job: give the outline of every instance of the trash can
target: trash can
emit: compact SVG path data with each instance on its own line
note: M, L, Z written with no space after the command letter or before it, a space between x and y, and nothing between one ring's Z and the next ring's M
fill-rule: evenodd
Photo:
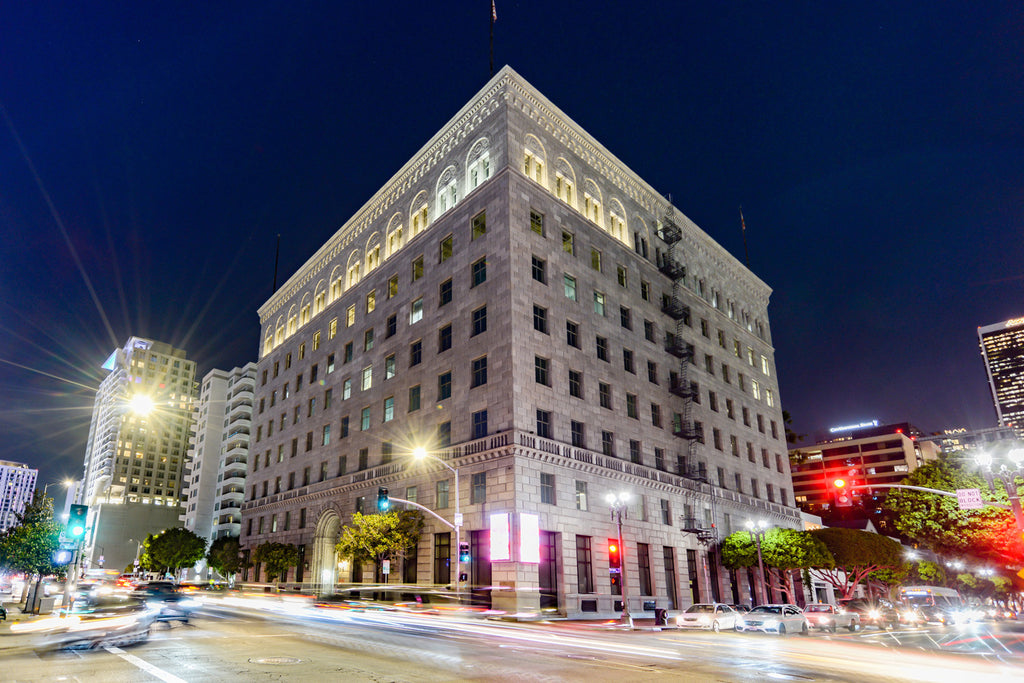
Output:
M655 618L655 626L664 626L668 625L667 609L657 608L654 610Z

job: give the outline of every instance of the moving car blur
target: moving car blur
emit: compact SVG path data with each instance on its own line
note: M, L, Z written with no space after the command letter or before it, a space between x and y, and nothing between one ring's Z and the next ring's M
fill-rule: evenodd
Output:
M753 631L774 632L781 636L794 632L806 635L809 630L808 622L802 611L798 606L790 604L769 604L755 607L741 617L736 626L736 631Z
M155 610L157 621L179 621L187 624L194 611L200 607L200 602L190 594L182 591L175 583L167 581L151 581L137 585L131 593L132 597L142 601Z
M60 649L93 649L101 647L124 646L145 642L149 637L152 624L156 620L157 612L138 599L113 595L103 595L76 600L70 612L65 615L53 616L31 621L14 623L10 632L18 634L34 634L39 637L34 647L41 650Z
M872 599L862 598L854 598L850 599L840 599L839 604L843 610L858 614L862 627L873 626L879 629L895 628L900 624L901 616L895 605L887 599L881 598Z
M808 603L803 610L810 627L835 633L838 628L845 628L851 632L858 630L860 626L860 617L858 613L845 610L829 603Z
M699 603L690 606L677 616L676 622L678 627L685 628L708 629L717 633L723 629L733 630L737 628L737 623L742 616L729 605L720 603Z

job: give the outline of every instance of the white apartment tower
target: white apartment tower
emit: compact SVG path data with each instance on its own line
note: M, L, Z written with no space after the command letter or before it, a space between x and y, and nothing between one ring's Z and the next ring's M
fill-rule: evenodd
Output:
M29 468L27 464L8 461L0 461L0 533L13 526L17 523L17 517L33 499L38 474L38 470Z
M108 566L123 566L122 561L136 557L137 545L146 535L178 524L181 511L181 487L185 456L188 446L194 390L195 363L187 359L185 351L157 341L132 336L123 347L116 349L102 366L109 374L100 384L94 406L85 456L83 481L79 501L90 506L90 534L87 538L86 557L104 555Z
M249 551L270 540L298 545L301 559L285 581L327 593L339 583L374 581L373 570L334 555L339 533L357 511L372 513L380 486L460 526L461 540L469 544L469 562L461 563L453 529L427 514L418 547L391 562L390 582L461 586L479 601L513 612L549 610L577 617L609 617L622 608L622 583L609 558L609 540L617 537L605 495L626 491L631 497L622 552L630 612L636 615L708 600L750 602L750 573L729 573L716 561L716 543L752 516L797 529L768 316L770 288L515 72L505 66L259 309L262 330L255 394L254 427L240 541ZM428 463L416 463L409 454L418 446L429 450Z
M999 426L1015 428L1018 434L1024 434L1024 317L1021 317L978 328L979 342Z
M183 519L186 528L211 541L222 536L240 536L241 503L243 503L253 405L254 382L256 375L256 363L250 363L245 366L227 371L216 369L209 371L202 381L194 413L194 430L185 477L186 504Z

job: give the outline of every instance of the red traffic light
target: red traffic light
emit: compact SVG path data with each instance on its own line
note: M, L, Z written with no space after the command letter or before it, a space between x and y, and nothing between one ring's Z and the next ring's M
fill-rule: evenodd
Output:
M846 486L846 482L844 479L840 478L834 480L833 484L835 488L840 489L844 488Z

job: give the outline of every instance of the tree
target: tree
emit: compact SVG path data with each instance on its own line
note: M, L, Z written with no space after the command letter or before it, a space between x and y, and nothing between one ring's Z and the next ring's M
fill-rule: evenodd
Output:
M256 547L253 556L253 561L262 564L268 581L273 582L286 573L289 568L297 564L299 559L298 550L295 545L276 542L267 542Z
M806 438L806 435L796 433L792 427L793 420L791 414L784 409L782 413L785 436L787 444L794 445Z
M911 565L907 577L908 582L920 583L925 585L944 586L947 580L946 572L942 566L937 563L925 560L921 561Z
M43 497L37 490L32 502L18 515L16 525L6 530L0 538L0 566L19 572L23 572L36 580L35 591L37 595L43 578L52 574L63 575L66 570L64 566L54 564L54 555L60 546L61 525L53 519L52 499Z
M417 544L423 527L422 514L414 510L393 510L387 513L368 515L354 513L351 525L343 528L340 540L336 547L338 554L344 557L350 557L356 563L374 562L378 575L384 559L403 553Z
M241 553L241 549L238 537L225 536L215 539L211 544L206 556L208 566L223 577L231 577L243 568L244 563Z
M992 560L1017 562L1024 561L1024 552L1013 516L1008 510L992 507L975 510L960 510L956 498L931 493L902 489L893 489L885 497L883 508L899 533L941 554L966 555ZM902 483L953 492L957 489L980 488L984 501L1005 504L1009 501L1001 488L993 492L982 477L964 467L962 455L946 454L916 470Z
M772 590L782 592L791 603L796 601L796 594L791 571L813 567L831 566L832 558L824 544L807 532L783 528L768 529L761 541L762 559L766 569L766 577ZM723 543L721 553L723 564L730 569L758 566L756 543L749 532L737 531L727 537Z
M825 566L815 567L815 572L842 594L843 598L851 598L856 587L870 575L884 569L896 570L903 565L903 550L899 543L885 536L860 530L835 527L828 527L808 532L824 544L833 558L834 565L830 567Z
M140 560L140 565L151 571L175 572L179 569L193 565L204 557L206 549L206 540L189 530L181 527L167 529L156 534L150 534L143 543L144 552Z

